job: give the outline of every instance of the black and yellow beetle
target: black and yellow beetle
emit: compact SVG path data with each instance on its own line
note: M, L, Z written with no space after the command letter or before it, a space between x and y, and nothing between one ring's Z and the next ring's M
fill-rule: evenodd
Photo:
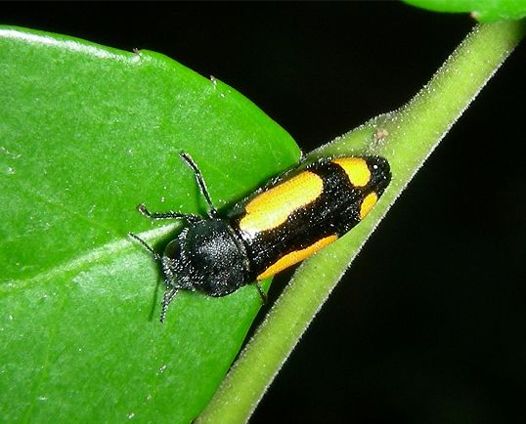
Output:
M168 244L163 254L158 254L135 234L129 234L142 243L161 264L166 289L162 303L161 322L165 319L166 309L179 289L203 292L211 296L224 296L251 282L266 279L312 255L317 251L331 243L357 225L368 214L391 180L390 168L386 159L378 156L354 156L322 159L273 179L267 184L236 204L223 214L219 214L212 202L200 170L188 154L182 152L181 157L192 169L201 192L209 207L208 217L170 211L165 213L151 213L142 203L138 208L143 215L153 219L175 219L185 221L187 225L178 236ZM265 298L260 286L256 283L260 295Z

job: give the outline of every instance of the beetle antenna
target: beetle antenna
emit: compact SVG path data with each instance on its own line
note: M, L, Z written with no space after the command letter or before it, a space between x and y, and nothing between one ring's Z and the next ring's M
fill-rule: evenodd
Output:
M149 245L142 239L140 237L133 233L129 232L128 235L140 243L143 247L149 251L155 261L161 261L161 255L160 255Z

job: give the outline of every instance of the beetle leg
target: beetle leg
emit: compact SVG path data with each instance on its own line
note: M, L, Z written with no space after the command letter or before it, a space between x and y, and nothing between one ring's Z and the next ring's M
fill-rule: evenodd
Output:
M262 304L266 304L268 300L267 294L264 292L259 282L256 282L255 284L262 301Z
M151 219L181 219L186 221L191 224L196 223L203 220L199 215L189 214L171 211L159 213L149 211L144 204L137 205L137 210L143 215Z
M196 181L199 187L200 191L204 198L207 204L209 209L208 214L211 219L217 217L217 210L213 204L207 187L204 179L200 170L195 162L189 154L185 152L181 152L180 155L184 162L193 170Z
M161 311L160 322L162 323L164 322L166 317L167 309L169 305L175 296L178 290L178 288L171 286L167 287L164 293L162 302Z

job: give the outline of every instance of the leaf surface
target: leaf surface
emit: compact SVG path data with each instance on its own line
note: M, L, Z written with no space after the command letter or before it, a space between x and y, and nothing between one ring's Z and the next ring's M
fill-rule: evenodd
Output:
M141 422L189 422L205 406L236 355L261 303L256 289L250 285L225 298L210 298L198 293L180 293L170 307L165 325L158 322L161 291L159 271L147 252L127 237L128 231L136 232L160 249L177 231L176 223L151 223L134 210L141 201L154 211L206 212L192 173L179 159L179 151L188 151L201 168L217 207L224 207L253 190L266 179L297 162L300 151L290 136L248 100L218 80L205 78L164 56L153 52L124 52L69 37L11 27L0 27L0 199L0 263L3 271L0 281L0 333L3 339L0 354L0 416L7 422L117 422L131 417Z

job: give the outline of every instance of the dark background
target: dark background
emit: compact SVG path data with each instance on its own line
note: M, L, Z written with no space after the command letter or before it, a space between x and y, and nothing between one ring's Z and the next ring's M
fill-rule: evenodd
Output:
M422 423L484 423L523 422L526 367L525 253L526 221L524 98L524 72L525 46L518 48L442 142L382 223L302 339L255 413L251 423L283 422ZM245 94L292 134L305 151L326 142L374 116L401 106L421 88L475 23L467 15L440 15L417 10L399 3L192 3L116 3L1 4L1 22L66 34L126 50L138 48L162 52L206 76L213 75Z

